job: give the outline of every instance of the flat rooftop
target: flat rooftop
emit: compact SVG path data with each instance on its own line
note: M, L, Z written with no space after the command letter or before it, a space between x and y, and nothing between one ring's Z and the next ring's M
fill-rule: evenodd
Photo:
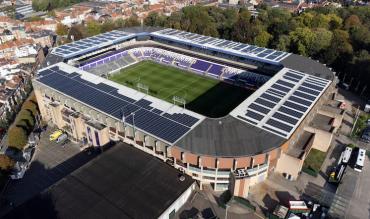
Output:
M332 122L333 118L324 115L318 114L315 115L315 116L309 124L309 126L313 127L314 128L319 129L330 132L332 128Z
M287 153L288 154L292 156L297 158L301 158L301 157L305 151L305 150L310 142L314 135L315 134L305 131L301 134L301 135L299 139L295 142L295 144L289 146Z
M277 147L279 147L286 141L285 138L278 136L272 133L256 127L247 123L244 123L232 116L228 115L228 116L218 119L207 118L199 125L193 129L185 136L177 142L176 141L175 145L193 153L205 155L229 157L249 156L258 154L269 151Z
M150 155L124 143L120 143L102 154L77 170L40 194L18 207L8 214L6 218L103 218L157 218L183 193L195 182L192 178L186 175L184 181L179 180L179 171Z
M293 69L308 74L325 79L330 80L334 80L334 75L332 71L327 67L323 64L319 62L303 56L295 54L291 54L279 62L284 66L284 67Z
M292 69L284 68L274 76L244 101L230 113L234 117L251 124L257 127L273 133L287 139L291 136L325 91L331 82L328 80L300 72Z
M169 144L171 144L183 136L188 131L202 121L204 116L172 104L163 100L153 97L117 83L84 71L64 63L59 63L39 71L38 77L34 80L77 102L88 106L91 108L116 120L121 121L125 118L125 123L135 127L135 129L148 133Z
M338 115L343 113L344 111L345 110L338 108L340 107L334 107L330 105L324 104L321 108L322 110L336 114L338 114Z

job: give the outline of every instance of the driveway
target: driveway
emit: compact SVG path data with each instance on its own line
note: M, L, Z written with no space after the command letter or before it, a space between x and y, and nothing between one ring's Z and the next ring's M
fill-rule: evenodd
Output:
M0 216L12 208L24 202L47 188L55 183L93 158L96 155L89 155L86 153L81 153L78 145L71 143L66 144L64 148L59 144L49 141L49 131L42 134L40 142L36 149L34 157L29 169L26 172L23 178L18 180L11 180L3 196L3 204L0 210Z

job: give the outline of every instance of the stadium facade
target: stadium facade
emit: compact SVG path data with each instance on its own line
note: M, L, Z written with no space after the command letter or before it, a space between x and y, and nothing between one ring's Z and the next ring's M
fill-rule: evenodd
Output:
M48 55L43 67L33 81L35 92L43 119L50 121L58 127L66 130L72 141L81 142L98 147L112 141L124 141L154 156L183 171L199 182L201 187L208 183L217 191L229 189L234 195L247 197L251 186L263 181L271 172L278 172L290 179L296 179L301 171L304 160L311 149L327 150L333 133L341 119L331 105L332 110L326 110L335 92L334 75L327 67L313 60L293 54L171 29L139 27L113 31L57 47ZM186 70L192 73L214 78L221 81L254 90L256 91L225 116L218 118L210 118L182 107L148 95L143 87L141 92L108 80L106 76L138 62L148 59L164 65L169 65ZM316 128L312 124L319 114L330 118L330 128L326 130Z

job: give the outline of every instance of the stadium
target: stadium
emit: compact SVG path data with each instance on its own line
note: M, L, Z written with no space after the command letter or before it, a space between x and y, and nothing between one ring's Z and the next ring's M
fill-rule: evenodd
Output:
M158 158L198 180L200 187L210 184L215 191L230 190L234 195L247 197L250 187L264 180L272 172L281 173L289 179L296 179L310 150L314 148L324 151L328 148L333 133L341 117L333 98L335 90L334 74L330 69L314 60L293 54L167 28L135 27L109 32L77 41L54 48L48 55L43 67L33 81L35 92L43 119L66 131L72 141L98 147L113 141L123 141Z

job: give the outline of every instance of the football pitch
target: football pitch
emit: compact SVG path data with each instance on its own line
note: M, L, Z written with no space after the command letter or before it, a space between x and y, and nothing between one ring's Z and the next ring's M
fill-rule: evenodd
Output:
M253 92L243 88L237 87L218 81L218 80L197 75L193 73L173 67L159 64L151 61L142 61L127 68L123 69L118 73L113 74L109 79L123 85L139 90L138 83L148 88L148 94L156 97L171 103L173 103L173 97L175 96L180 97L186 100L186 108L209 117L218 117L226 115L229 112L248 96ZM145 90L141 90L140 91L145 92Z
M138 90L137 85L139 83L149 87L149 94L172 103L172 99L174 95L185 99L187 104L218 83L218 81L193 74L187 72L173 67L162 65L149 61L143 61L127 68L121 70L120 74L114 74L110 79L121 84L122 84Z

